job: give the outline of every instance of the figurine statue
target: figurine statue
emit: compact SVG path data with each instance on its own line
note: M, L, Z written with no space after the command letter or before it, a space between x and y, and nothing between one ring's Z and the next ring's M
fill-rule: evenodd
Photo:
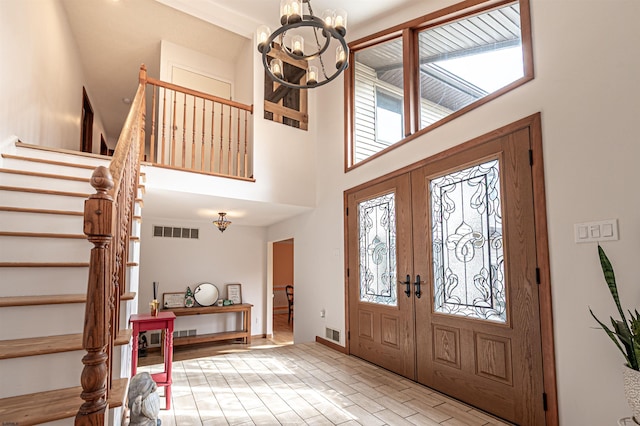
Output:
M157 391L157 386L151 376L148 372L142 372L135 375L130 381L128 393L128 404L130 411L130 419L129 426L160 426L161 421L158 417L160 409L160 399Z

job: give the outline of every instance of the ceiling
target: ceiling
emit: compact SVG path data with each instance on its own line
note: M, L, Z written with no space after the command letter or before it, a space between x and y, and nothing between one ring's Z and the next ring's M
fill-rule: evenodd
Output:
M279 0L61 0L67 15L70 28L77 42L92 105L102 118L109 143L116 141L130 106L122 101L126 98L132 99L135 94L139 67L143 63L147 66L149 75L157 78L159 74L161 40L166 40L218 59L235 61L241 46L250 39L258 25L267 24L274 28L279 18ZM312 4L316 15L328 8L334 9L341 8L348 10L348 26L356 26L360 23L377 18L393 10L422 0L314 0Z
M114 146L130 106L122 100L134 97L138 82L137 78L140 65L145 64L151 77L159 77L160 41L166 40L218 59L235 62L237 55L259 25L266 24L273 27L277 26L280 0L60 0L66 13L70 29L77 43L91 104L102 120L108 144ZM182 203L168 202L162 198L181 197L175 193L167 194L151 189L145 197L145 213L159 217L202 220L202 206L213 208L208 217L215 218L219 208L246 213L236 217L236 223L258 226L266 226L301 213L303 209L296 206L279 206L202 196L183 196ZM347 10L348 25L352 28L363 22L376 19L398 8L419 3L423 0L313 0L314 13L319 14L327 8Z

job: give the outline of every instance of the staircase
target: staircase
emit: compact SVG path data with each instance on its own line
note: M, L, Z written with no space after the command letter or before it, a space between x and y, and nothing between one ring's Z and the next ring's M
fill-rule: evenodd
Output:
M0 425L31 425L36 424L71 425L82 403L80 380L86 350L82 347L91 244L83 232L84 201L95 191L89 183L91 175L97 165L109 166L109 158L18 143L0 157ZM127 319L130 313L135 311L135 293L126 288L120 302L120 328L115 339L113 354L112 386L108 396L109 409L122 406L128 384L129 344L131 337ZM136 264L130 261L139 251L134 248L129 250L128 274L137 274ZM139 221L139 209L138 205L133 217ZM132 236L130 245L138 244L138 240ZM139 228L139 222L134 222L134 231Z

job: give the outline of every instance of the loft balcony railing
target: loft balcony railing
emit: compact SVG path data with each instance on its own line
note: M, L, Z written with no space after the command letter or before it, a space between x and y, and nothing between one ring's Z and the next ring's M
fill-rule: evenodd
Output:
M147 140L145 144L146 160L158 166L219 176L253 181L252 106L229 100L156 79L147 77L145 81L147 88Z

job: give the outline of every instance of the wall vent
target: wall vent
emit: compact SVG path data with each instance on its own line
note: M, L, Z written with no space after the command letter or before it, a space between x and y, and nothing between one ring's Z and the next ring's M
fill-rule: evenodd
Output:
M340 342L340 331L332 329L327 327L326 329L325 327L325 336L326 338L335 342L338 343Z
M161 338L161 333L159 332L154 332L150 334L150 341L148 342L148 346L151 347L158 347L160 346Z
M153 236L156 237L180 238L195 239L199 239L199 229L192 228L188 228L165 226L161 226L153 225Z

